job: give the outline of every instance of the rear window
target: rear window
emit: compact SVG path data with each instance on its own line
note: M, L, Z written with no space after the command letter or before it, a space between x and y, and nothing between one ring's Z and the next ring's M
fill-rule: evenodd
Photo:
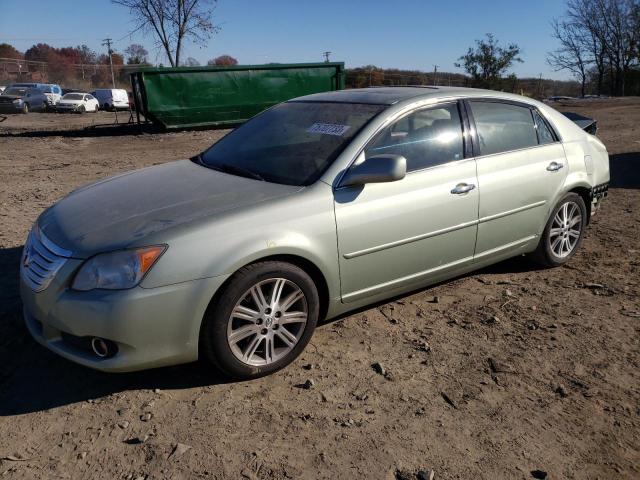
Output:
M238 174L245 172L247 176L260 177L267 181L292 185L308 185L316 181L341 152L361 128L384 108L378 105L337 103L287 102L276 106L258 115L230 133L215 144L202 155L202 163L209 167Z
M480 155L487 155L532 147L538 145L538 140L532 114L529 108L510 104L482 101L470 101L471 108L479 139Z

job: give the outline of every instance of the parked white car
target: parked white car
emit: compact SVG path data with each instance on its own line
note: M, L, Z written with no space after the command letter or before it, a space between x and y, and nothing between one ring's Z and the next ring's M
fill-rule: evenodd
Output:
M122 89L98 89L90 93L96 97L101 108L105 110L124 109L129 109L129 99L126 90Z
M90 94L86 93L74 92L65 94L55 106L56 111L61 112L75 112L79 113L92 112L96 113L99 109L99 104L97 99Z

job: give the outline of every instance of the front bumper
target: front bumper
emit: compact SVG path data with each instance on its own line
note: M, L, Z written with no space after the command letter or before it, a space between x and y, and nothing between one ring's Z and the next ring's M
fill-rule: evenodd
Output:
M55 109L56 112L76 112L78 107L79 106L74 105L66 106L67 105L62 105L56 104L58 105L53 105L51 108Z
M20 286L25 323L32 336L41 344L63 357L85 366L108 372L125 372L190 362L198 359L198 342L201 322L210 299L228 276L215 277L150 289L140 287L119 291L97 290L86 292L72 291L62 279L70 279L83 261L70 258L53 281L44 291L36 293L21 279ZM105 358L98 357L88 346L92 337L98 337L112 342L117 346L115 355Z
M19 113L22 111L23 105L22 103L18 105L16 105L12 103L4 103L0 104L0 113Z

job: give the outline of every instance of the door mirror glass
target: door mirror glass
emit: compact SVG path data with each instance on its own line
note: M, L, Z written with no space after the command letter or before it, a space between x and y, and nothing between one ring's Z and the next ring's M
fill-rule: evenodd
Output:
M400 180L406 176L406 159L400 155L383 154L372 156L360 163L353 165L347 172L341 182L341 186L363 185L369 183L376 183L391 182Z

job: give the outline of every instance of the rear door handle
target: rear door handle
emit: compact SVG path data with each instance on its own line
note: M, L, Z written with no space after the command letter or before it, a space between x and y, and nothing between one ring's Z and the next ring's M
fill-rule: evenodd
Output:
M459 183L451 190L452 195L453 194L463 194L467 193L475 188L475 184Z
M560 163L553 161L548 165L546 169L549 171L557 171L563 168L565 166L561 163Z

